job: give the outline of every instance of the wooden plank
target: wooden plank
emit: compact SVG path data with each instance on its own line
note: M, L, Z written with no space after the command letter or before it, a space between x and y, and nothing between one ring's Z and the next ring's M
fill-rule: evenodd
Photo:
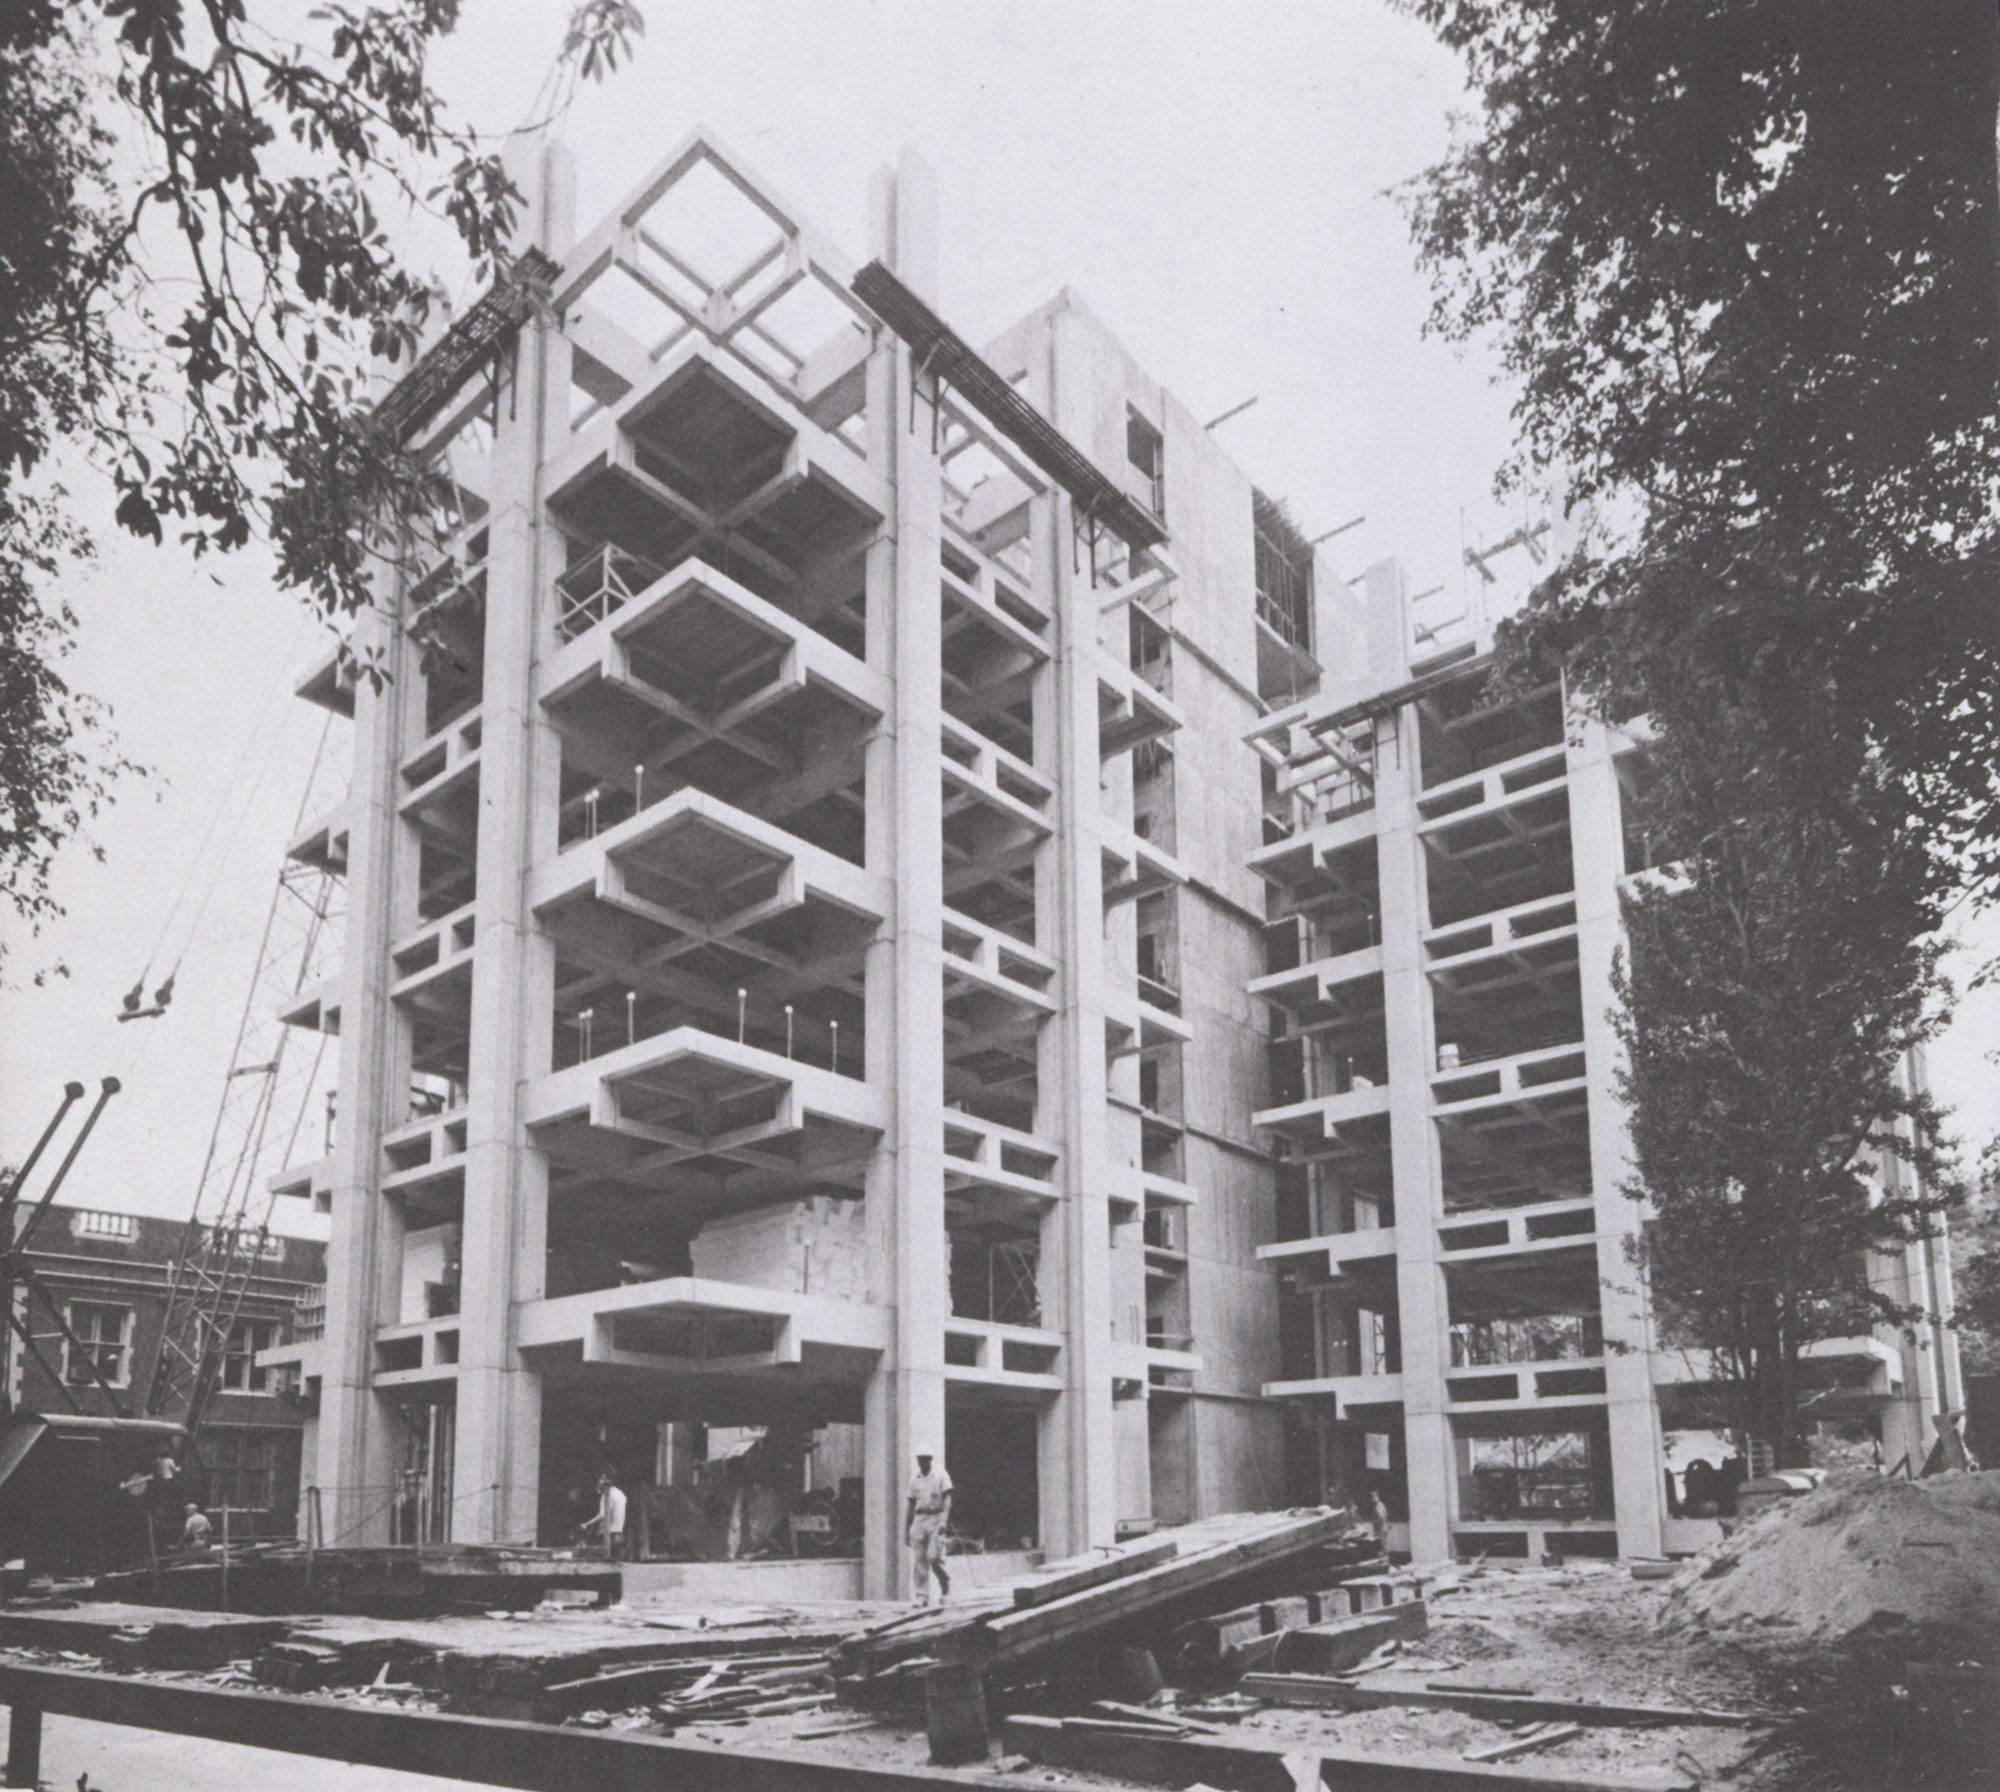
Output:
M277 1751L536 1792L661 1792L877 1792L964 1792L964 1776L931 1770L850 1765L805 1754L504 1720L406 1711L327 1699L285 1696L0 1662L0 1700L17 1714L13 1727L27 1734L26 1713L66 1716Z
M1013 1605L1018 1609L1041 1605L1175 1559L1180 1551L1176 1539L1150 1539L1145 1545L1109 1555L1076 1568L1065 1569L1017 1586L1013 1590Z
M1285 1758L1303 1753L1322 1762L1322 1779L1340 1792L1693 1792L1693 1782L1683 1778L1560 1774L1538 1767L1469 1763L1449 1757L1372 1755L1349 1749L1315 1746L1305 1750L1297 1739L1217 1739L1148 1733L1144 1725L1120 1726L1116 1734L1075 1727L1061 1719L1022 1716L1008 1719L1002 1726L1002 1747L1042 1764L1180 1787L1199 1781L1227 1792L1294 1792L1295 1782Z
M1596 1725L1622 1727L1668 1726L1746 1727L1777 1722L1775 1718L1717 1709L1612 1703L1494 1692L1486 1690L1368 1686L1308 1673L1260 1673L1243 1676L1239 1690L1281 1703L1353 1710L1404 1707L1451 1710L1500 1722L1536 1720L1575 1720Z
M545 1686L536 1697L536 1717L552 1720L588 1709L618 1710L630 1708L702 1676L705 1667L711 1676L735 1667L729 1662L711 1665L699 1659L683 1659L620 1669ZM802 1664L784 1677L792 1681L825 1670L825 1661ZM767 1687L771 1679L767 1674L745 1675L734 1683L746 1689Z
M1584 1726L1553 1724L1493 1746L1465 1753L1462 1759L1477 1763L1504 1761L1561 1744L1584 1734Z
M1273 1662L1282 1670L1331 1675L1356 1665L1388 1641L1425 1636L1428 1630L1426 1603L1417 1599L1318 1625L1293 1629L1274 1640Z
M1017 1660L1056 1643L1067 1642L1142 1611L1223 1582L1239 1574L1334 1540L1349 1522L1344 1514L1318 1512L1252 1532L1249 1536L1194 1553L1183 1553L1175 1560L1041 1606L1006 1613L985 1623L982 1641L994 1666Z

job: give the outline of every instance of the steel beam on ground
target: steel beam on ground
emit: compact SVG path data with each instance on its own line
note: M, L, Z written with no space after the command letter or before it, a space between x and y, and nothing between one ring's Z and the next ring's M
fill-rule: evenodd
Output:
M962 1774L848 1765L796 1754L619 1733L593 1732L512 1720L362 1708L355 1703L7 1664L0 1667L0 1701L11 1708L8 1785L34 1785L40 1770L41 1717L63 1716L533 1792L570 1792L581 1785L605 1792L785 1792L926 1792L965 1785Z

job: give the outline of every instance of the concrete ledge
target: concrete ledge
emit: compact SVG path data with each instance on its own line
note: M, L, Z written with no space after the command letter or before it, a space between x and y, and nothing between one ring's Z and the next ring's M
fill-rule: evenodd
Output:
M722 1603L857 1601L862 1598L862 1561L858 1558L818 1558L704 1562L628 1562L621 1564L624 1580L624 1604L635 1605L664 1602L683 1605L690 1597Z

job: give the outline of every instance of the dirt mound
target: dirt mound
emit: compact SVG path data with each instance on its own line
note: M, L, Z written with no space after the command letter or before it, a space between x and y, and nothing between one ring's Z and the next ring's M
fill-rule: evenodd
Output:
M1517 1654L1518 1646L1485 1624L1473 1620L1461 1619L1432 1625L1423 1647L1425 1653L1435 1658L1464 1661L1501 1658Z
M1918 1483L1863 1471L1832 1477L1825 1485L1755 1519L1731 1538L1696 1559L1672 1584L1661 1622L1669 1628L1701 1627L1767 1631L1771 1643L1825 1645L1869 1634L1920 1632L1945 1646L2000 1647L2000 1472L1949 1475Z

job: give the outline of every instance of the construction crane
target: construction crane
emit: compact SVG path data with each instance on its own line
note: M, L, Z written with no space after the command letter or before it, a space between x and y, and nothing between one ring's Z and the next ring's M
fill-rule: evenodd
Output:
M33 1173L73 1106L86 1094L82 1083L67 1083L62 1102L25 1161L0 1190L0 1313L53 1387L75 1412L83 1410L66 1377L48 1362L16 1296L24 1290L30 1303L39 1296L42 1309L53 1317L74 1364L83 1366L119 1416L126 1414L123 1396L102 1374L95 1352L76 1336L67 1317L65 1302L42 1281L28 1252L31 1241L109 1102L121 1089L117 1077L103 1078L98 1097L40 1198L17 1224L22 1196ZM11 1402L12 1387L0 1391L6 1402Z
M279 872L188 1226L172 1270L167 1307L146 1386L145 1414L180 1419L192 1446L220 1377L249 1287L270 1236L272 1172L290 1163L312 1107L328 1035L322 1029L310 1051L291 1042L295 1029L279 1017L318 981L325 942L337 931L338 877L331 869L288 859ZM532 247L501 271L488 291L425 352L376 408L372 422L379 436L401 444L426 427L474 376L493 371L526 320L546 301L559 266ZM294 837L333 795L328 720L295 822ZM171 997L171 979L155 1000L161 1009Z
M274 1201L270 1174L291 1162L312 1107L328 1037L323 1030L310 1045L293 1041L297 1029L280 1019L323 975L325 946L336 930L340 880L330 867L287 858L278 874L187 1228L173 1264L165 1313L145 1387L144 1415L179 1420L193 1442L217 1384L244 1299L268 1240ZM328 717L301 799L292 835L328 806L338 786Z

